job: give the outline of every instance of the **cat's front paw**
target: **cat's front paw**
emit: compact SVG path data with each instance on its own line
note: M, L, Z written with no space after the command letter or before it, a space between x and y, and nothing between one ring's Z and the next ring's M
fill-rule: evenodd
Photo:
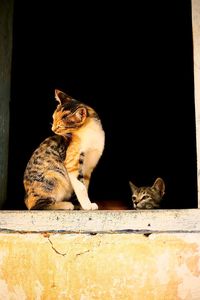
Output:
M95 203L89 203L82 205L83 210L98 210L98 205Z
M91 203L91 208L92 206L91 210L98 210L98 205L95 203Z

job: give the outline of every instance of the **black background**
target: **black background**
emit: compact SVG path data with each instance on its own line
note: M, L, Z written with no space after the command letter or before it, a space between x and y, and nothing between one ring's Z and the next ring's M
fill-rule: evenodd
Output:
M8 186L8 199L5 204L6 209L24 209L23 172L33 151L46 137L52 134L51 129L52 113L56 106L54 98L54 88L60 89L77 99L95 108L101 118L106 135L105 151L92 176L89 194L93 201L119 200L130 208L131 196L128 181L132 180L136 185L150 185L159 176L163 178L166 184L166 193L163 207L174 208L184 208L197 207L195 123L193 75L191 8L190 1L170 1L142 1L105 3L93 1L23 1L16 1L14 9L12 81L10 110L11 114Z

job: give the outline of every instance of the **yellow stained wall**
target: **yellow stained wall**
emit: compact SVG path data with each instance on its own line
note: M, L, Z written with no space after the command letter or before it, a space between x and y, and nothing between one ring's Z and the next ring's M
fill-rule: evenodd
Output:
M163 233L146 235L133 233L109 234L71 234L28 233L24 234L16 233L0 233L0 299L7 300L50 300L69 299L76 300L109 299L120 300L124 299L149 300L171 300L180 299L189 300L200 299L200 233L177 233L171 234Z

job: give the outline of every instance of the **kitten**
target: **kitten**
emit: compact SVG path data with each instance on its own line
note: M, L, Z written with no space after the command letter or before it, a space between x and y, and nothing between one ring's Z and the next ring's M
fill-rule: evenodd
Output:
M135 186L130 180L129 183L132 193L133 208L136 209L149 209L160 208L160 203L165 192L165 184L162 178L157 178L152 186L140 187Z
M26 193L25 202L28 209L74 209L74 205L68 200L75 194L82 209L87 210L93 210L98 209L97 203L91 203L88 194L88 188L92 171L96 166L104 150L105 134L98 116L94 109L76 100L59 90L55 90L55 98L59 102L53 114L53 119L52 130L56 135L48 138L43 142L33 154L26 168L24 176L24 185Z

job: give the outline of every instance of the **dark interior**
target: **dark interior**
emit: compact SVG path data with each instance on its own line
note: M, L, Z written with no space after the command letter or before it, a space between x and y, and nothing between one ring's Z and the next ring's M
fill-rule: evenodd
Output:
M99 2L90 3L71 1L49 1L44 3L40 1L15 2L14 10L13 33L12 83L10 109L10 140L9 153L8 196L3 209L26 209L24 204L23 173L33 151L45 138L52 134L51 129L52 113L56 106L54 98L54 88L59 89L95 108L101 119L106 135L106 143L104 153L92 176L89 191L90 199L99 203L101 209L128 209L132 207L130 190L128 182L132 180L136 185L152 185L156 177L162 177L166 185L166 192L162 206L164 208L197 208L196 152L193 68L191 9L190 1L171 1L162 2L140 1L128 4L121 2L110 5Z

